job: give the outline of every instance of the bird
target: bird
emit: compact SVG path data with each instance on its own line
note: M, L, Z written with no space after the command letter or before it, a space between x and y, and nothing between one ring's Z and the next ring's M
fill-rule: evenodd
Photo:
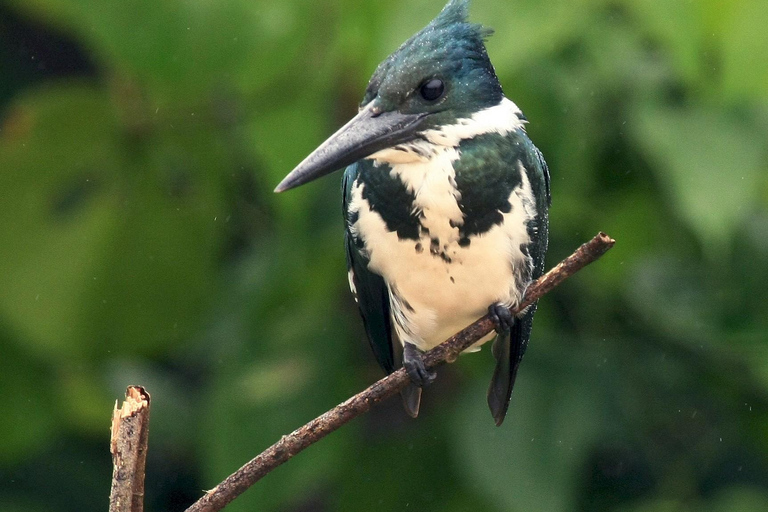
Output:
M543 273L548 241L548 216L551 199L549 170L542 155L526 134L526 116L504 93L484 44L493 31L468 19L469 0L451 0L425 28L415 34L378 65L368 84L357 114L294 168L274 190L280 193L343 168L342 195L349 286L359 307L368 341L380 366L388 374L403 366L411 380L401 394L406 413L415 418L419 412L422 390L436 378L424 365L423 354L487 313L496 328L465 351L472 352L494 338L491 351L496 361L486 400L496 424L501 425L507 413L518 369L529 342L536 303L514 316L509 308L520 304L529 284Z

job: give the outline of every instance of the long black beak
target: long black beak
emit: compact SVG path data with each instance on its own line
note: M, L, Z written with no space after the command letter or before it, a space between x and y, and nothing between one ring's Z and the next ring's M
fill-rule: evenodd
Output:
M395 111L382 113L372 102L324 142L283 179L274 191L281 192L291 189L351 164L383 149L393 146L411 139L422 120L428 114L403 114Z

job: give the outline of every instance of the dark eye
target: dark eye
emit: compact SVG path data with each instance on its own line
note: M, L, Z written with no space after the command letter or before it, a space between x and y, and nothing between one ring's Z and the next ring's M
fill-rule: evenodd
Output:
M441 98L444 93L445 89L443 81L435 78L436 79L431 79L423 83L420 88L420 93L423 99L430 102L436 101L437 99Z

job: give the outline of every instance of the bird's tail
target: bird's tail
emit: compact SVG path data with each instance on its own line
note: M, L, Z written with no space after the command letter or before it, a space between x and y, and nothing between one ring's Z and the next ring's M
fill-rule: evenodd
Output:
M422 389L414 384L410 382L401 392L401 396L405 410L412 418L416 418L419 412Z

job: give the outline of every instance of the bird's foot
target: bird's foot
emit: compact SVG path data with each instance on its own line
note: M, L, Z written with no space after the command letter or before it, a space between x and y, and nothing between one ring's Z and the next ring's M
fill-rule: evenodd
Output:
M510 331L515 322L515 316L510 312L509 308L499 303L495 303L488 307L488 313L490 318L494 324L497 334Z
M403 365L409 377L414 384L419 387L424 387L432 383L436 377L436 373L428 370L425 365L423 359L423 353L414 345L405 341L403 356Z

